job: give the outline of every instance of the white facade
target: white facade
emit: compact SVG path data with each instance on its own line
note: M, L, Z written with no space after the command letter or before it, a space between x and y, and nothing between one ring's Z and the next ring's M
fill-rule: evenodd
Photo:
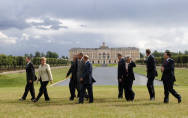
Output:
M140 53L138 48L132 47L116 48L110 48L103 43L103 45L98 48L73 48L69 50L69 59L72 60L73 55L75 55L79 53L83 53L84 55L88 55L91 62L95 64L114 64L118 63L117 55L118 53L122 54L123 57L127 57L128 56L132 57L133 61L141 59L140 58Z

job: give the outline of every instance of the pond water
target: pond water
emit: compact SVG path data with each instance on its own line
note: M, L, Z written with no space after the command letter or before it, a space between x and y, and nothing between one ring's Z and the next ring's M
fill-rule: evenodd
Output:
M117 85L118 81L117 83L117 67L97 67L93 69L93 77L95 78L96 82L94 85ZM147 81L147 78L145 76L135 73L135 80L133 84L136 85L146 85ZM54 85L58 86L67 86L69 84L69 80L65 80L65 81L57 83L57 84ZM163 85L161 81L157 80L155 80L154 83L156 85Z

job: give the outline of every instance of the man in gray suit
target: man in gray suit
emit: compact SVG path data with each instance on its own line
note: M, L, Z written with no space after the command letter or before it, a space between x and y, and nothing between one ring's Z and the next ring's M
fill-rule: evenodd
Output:
M79 53L78 56L78 60L77 65L78 63L77 68L77 87L79 91L78 92L78 98L80 96L80 92L81 88L80 78L82 78L85 64L82 58L83 58L83 53Z

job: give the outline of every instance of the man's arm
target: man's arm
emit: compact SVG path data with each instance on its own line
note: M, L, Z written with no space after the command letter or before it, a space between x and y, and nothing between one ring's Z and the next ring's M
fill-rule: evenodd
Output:
M149 57L151 58L148 58L148 63L147 67L148 71L151 71L155 69L155 59L153 57Z
M68 77L72 72L73 68L73 64L72 63L71 67L70 67L68 72L67 73L66 77Z
M91 73L92 69L91 68L91 64L89 63L85 65L85 70L82 77L83 79L89 77L89 76Z
M136 66L135 62L132 61L131 63L132 67L136 67Z
M30 82L28 83L32 83L34 80L35 75L34 68L32 64L33 63L29 63L27 66L26 71L27 69L27 80Z
M173 61L169 61L164 67L164 71L167 72L171 72L173 70L174 66L174 62Z
M118 80L120 80L120 82L123 77L123 71L125 71L125 63L122 62L122 60L119 64L118 73Z

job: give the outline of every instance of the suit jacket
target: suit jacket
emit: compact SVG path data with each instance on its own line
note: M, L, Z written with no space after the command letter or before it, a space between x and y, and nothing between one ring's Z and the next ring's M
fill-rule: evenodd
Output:
M92 64L88 61L87 61L84 67L83 78L82 76L83 80L83 84L92 84L94 79L93 80L92 73Z
M71 66L68 72L67 71L67 75L68 77L71 73L72 74L71 79L72 80L77 80L77 59L76 62L72 62Z
M153 55L151 55L147 58L146 62L147 70L147 77L149 78L153 78L157 76L158 76L156 68L156 63Z
M136 80L135 79L133 68L137 66L136 65L132 60L132 62L128 64L128 79Z
M125 79L127 75L126 70L126 64L124 59L122 58L118 63L118 79Z
M162 75L162 79L160 80L166 81L164 80L169 81L174 81L172 82L176 81L174 72L174 68L175 64L174 66L174 60L170 58L167 60L165 60L162 66L164 67L164 71Z
M76 73L77 77L77 80L80 81L80 79L83 75L84 68L85 64L83 60L83 59L79 60L77 62L77 75Z
M35 79L35 70L32 63L30 61L26 66L26 75L27 81L28 83L30 79L31 80L34 81Z

